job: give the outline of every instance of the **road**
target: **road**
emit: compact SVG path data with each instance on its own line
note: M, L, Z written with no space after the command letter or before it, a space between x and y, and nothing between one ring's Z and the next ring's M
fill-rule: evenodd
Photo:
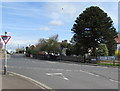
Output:
M51 61L34 59L26 57L23 55L13 55L8 61L8 71L10 71L21 74L22 75L29 77L46 85L54 89L118 89L118 85L119 81L118 80L118 68L107 67L95 66L86 65L80 64L75 64L67 63L56 61Z

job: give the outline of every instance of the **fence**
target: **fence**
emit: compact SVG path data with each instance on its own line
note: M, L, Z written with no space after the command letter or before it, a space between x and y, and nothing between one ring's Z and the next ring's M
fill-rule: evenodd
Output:
M84 56L63 56L55 57L51 57L43 55L33 55L33 58L44 60L61 60L65 61L78 62L85 63L83 62L92 63L97 63L97 61L95 57L91 57L90 56L91 60L89 58L89 60L84 58Z
M115 56L100 56L98 57L99 63L103 63L114 64L120 64L120 60Z
M118 58L114 56L98 56L100 57L91 56L88 58L87 59L83 56L63 56L55 57L51 57L47 55L48 56L44 55L33 55L33 58L44 60L59 60L68 61L75 62L88 63L95 63L93 64L100 63L107 63L116 64L120 64L120 60L116 59Z
M67 61L80 62L84 62L84 57L83 56L79 57L75 56L76 57L72 56L60 56L56 59L61 60Z
M35 54L37 55L33 55L33 58L44 60L48 60L48 57L44 55L43 55Z

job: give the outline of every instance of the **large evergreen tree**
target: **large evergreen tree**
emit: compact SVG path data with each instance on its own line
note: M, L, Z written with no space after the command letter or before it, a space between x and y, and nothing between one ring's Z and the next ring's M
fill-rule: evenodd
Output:
M93 55L95 55L95 50L98 46L98 45L102 43L102 44L106 44L109 51L109 55L110 55L114 54L115 48L115 42L114 38L118 37L117 36L117 33L115 28L114 28L112 19L107 15L108 14L103 11L103 10L96 6L92 6L88 8L87 7L85 11L79 15L75 21L75 24L74 24L72 29L71 29L74 33L74 34L73 38L76 43L76 48L78 49L77 52L80 52L78 53L83 54L87 52L89 47L93 49Z

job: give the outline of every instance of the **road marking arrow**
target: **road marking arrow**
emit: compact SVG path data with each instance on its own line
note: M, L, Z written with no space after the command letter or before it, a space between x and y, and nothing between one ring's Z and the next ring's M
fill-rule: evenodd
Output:
M51 76L60 76L65 80L70 80L61 73L46 73L46 75Z

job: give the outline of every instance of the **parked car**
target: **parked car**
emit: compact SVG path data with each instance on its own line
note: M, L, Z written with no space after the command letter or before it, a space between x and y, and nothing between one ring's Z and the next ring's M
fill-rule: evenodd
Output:
M40 51L42 52L39 52L40 59L48 59L48 52L44 51Z
M57 57L61 56L60 55L60 53L54 52L50 52L48 55L48 59L51 60L57 60Z

